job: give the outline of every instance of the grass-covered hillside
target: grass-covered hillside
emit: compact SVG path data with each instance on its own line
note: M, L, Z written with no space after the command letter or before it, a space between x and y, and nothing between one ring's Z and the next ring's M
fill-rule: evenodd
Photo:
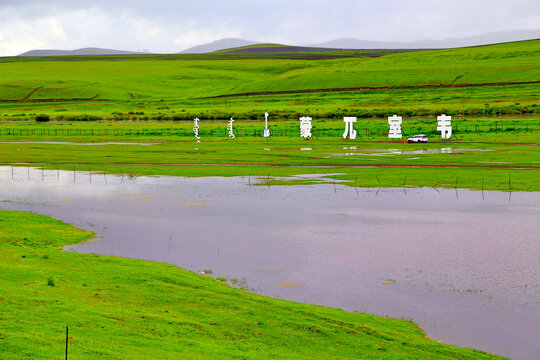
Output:
M44 112L55 118L86 114L100 118L122 117L131 112L131 117L144 118L176 117L188 118L197 113L201 117L253 117L255 113L267 111L282 117L294 118L299 114L310 114L322 117L338 117L344 114L362 116L383 115L396 112L420 115L440 112L457 113L493 114L500 109L504 113L534 113L539 105L540 77L540 40L455 49L401 52L397 51L367 51L287 52L287 47L275 47L277 52L263 52L255 48L246 53L236 49L208 54L105 56L80 56L41 58L0 58L0 116L5 119L33 118L34 114Z

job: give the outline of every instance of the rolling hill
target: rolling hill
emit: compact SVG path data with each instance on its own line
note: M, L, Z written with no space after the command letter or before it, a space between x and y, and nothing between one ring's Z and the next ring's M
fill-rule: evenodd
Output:
M120 50L108 49L96 48L90 47L88 48L84 48L73 50L31 50L16 56L23 57L32 57L55 56L92 55L123 55L146 54L142 52L137 52Z
M235 38L225 38L209 43L200 45L186 49L180 52L182 54L193 54L208 53L226 49L246 46L258 44L258 42L247 40Z
M528 110L539 105L540 71L540 40L495 45L453 49L400 52L384 51L343 51L307 52L302 49L263 44L204 54L89 56L34 58L0 58L0 111L15 114L25 114L49 108L58 113L60 107L72 113L110 114L114 112L124 112L126 108L162 110L172 112L176 109L202 109L207 112L222 111L237 111L241 106L243 114L257 107L278 109L324 109L326 116L343 113L343 106L349 108L376 109L384 106L390 110L397 107L411 108L412 113L424 113L426 108L438 106L445 111L453 109L483 108L492 103L516 112L516 106ZM254 96L266 96L259 105L251 100ZM226 97L238 99L232 109ZM317 97L306 95L310 93L321 93Z
M540 29L532 30L519 30L496 32L472 36L456 38L442 39L437 40L433 39L429 39L407 42L400 42L364 40L353 38L343 38L317 44L309 45L315 47L343 49L438 49L464 47L476 46L536 39L540 39Z

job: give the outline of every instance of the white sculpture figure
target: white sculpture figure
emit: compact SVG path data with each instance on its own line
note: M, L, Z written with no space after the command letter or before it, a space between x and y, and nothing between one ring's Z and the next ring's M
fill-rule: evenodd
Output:
M344 131L343 138L346 139L348 135L352 141L353 140L355 139L357 134L356 130L354 130L354 124L357 120L357 118L355 117L344 117L345 129L345 133Z
M198 122L201 121L197 118L195 118L194 121L194 125L193 129L195 136L196 140L197 138L197 143L200 143L200 139L201 137L199 135L199 127Z
M401 139L402 137L402 131L401 126L402 122L402 118L401 116L393 115L392 117L388 117L389 130L388 137L388 138L393 139Z
M311 121L312 123L312 118L310 117L301 117L300 120L300 136L305 139L313 137L311 132L312 126Z
M268 112L265 112L265 129L263 133L263 137L267 137L266 138L270 137L270 131L268 127L268 119L269 115Z
M444 114L441 114L443 115L437 117L438 122L437 131L441 131L441 139L448 139L452 136L451 117Z
M227 126L228 133L230 138L235 138L235 136L233 132L233 124L234 120L232 116Z

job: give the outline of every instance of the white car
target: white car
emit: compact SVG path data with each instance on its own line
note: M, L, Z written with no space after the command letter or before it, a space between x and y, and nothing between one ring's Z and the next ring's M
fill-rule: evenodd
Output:
M414 136L407 139L407 142L410 143L426 143L428 142L428 138L427 135L423 134L419 134L421 135L414 135Z

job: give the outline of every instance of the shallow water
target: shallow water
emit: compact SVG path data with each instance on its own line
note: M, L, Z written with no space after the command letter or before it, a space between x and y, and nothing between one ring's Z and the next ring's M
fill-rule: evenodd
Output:
M38 144L61 145L89 146L93 146L116 145L127 145L148 146L155 145L155 143L148 143L126 142L99 142L81 143L77 142L45 141L23 141L19 142L0 142L0 144Z
M211 269L215 275L233 279L261 294L291 300L414 320L433 338L452 344L480 349L518 359L535 359L540 350L540 193L511 193L434 189L357 189L335 185L284 186L254 186L255 178L224 178L122 177L92 173L54 171L20 168L0 167L1 208L33 211L49 215L101 234L97 240L68 248L83 253L109 254L171 263L195 271Z
M478 152L495 151L492 149L482 149L460 148L445 147L441 148L426 148L413 150L395 149L359 149L364 152L356 152L334 153L330 155L337 156L380 156L385 157L399 155L414 155L437 154L451 154L449 155L458 154L464 152ZM349 147L343 147L343 150L357 150L357 146L351 146Z

